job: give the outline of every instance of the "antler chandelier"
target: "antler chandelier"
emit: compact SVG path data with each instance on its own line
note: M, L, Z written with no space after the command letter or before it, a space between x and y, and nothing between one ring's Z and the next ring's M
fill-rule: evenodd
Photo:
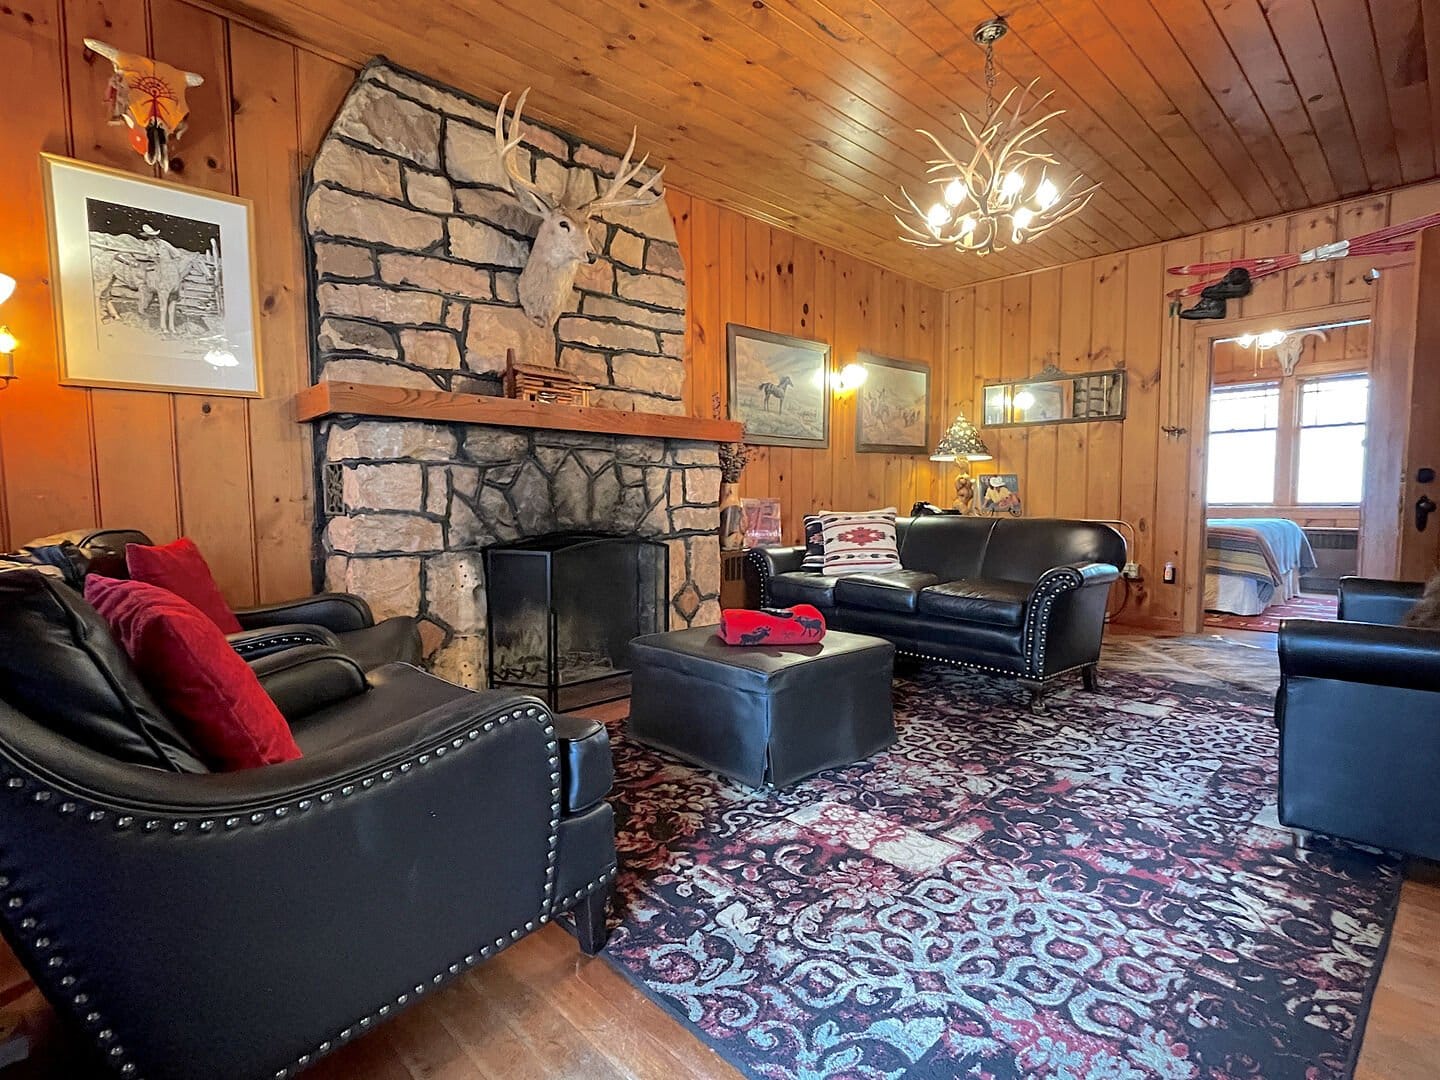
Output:
M954 246L957 250L986 254L1032 239L1083 209L1100 185L1085 186L1078 175L1063 187L1049 175L1049 168L1060 164L1055 157L1029 148L1045 132L1045 125L1066 110L1053 110L1034 117L1051 95L1031 96L1038 79L1023 87L1012 88L997 104L995 97L996 71L993 46L1009 31L1005 19L996 17L979 25L972 36L985 53L986 114L978 131L964 112L960 120L973 147L966 162L954 156L932 132L917 129L939 149L941 156L928 162L929 184L938 189L938 199L925 210L901 187L904 204L886 198L900 212L895 216L903 231L900 240L923 247Z

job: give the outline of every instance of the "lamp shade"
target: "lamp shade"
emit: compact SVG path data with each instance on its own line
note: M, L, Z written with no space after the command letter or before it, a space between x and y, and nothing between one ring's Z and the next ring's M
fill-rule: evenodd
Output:
M990 460L993 456L984 443L975 427L962 413L958 415L945 432L931 456L931 460L940 461L951 461L962 459L969 461Z
M14 293L16 286L16 282L14 278L0 272L0 304L3 304Z

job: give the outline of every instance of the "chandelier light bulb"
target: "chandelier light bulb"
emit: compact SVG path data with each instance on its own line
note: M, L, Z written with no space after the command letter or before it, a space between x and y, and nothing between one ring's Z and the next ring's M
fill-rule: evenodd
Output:
M949 208L942 203L936 203L927 211L926 220L933 230L938 230L942 228L949 222L951 215Z
M1059 190L1056 184L1048 178L1043 178L1037 188L1035 194L1035 201L1041 212L1048 209L1059 199Z
M1024 189L1024 177L1019 171L1012 171L1003 178L1001 194L1006 197L1015 197Z
M943 198L946 205L950 207L957 207L965 200L967 193L967 188L962 180L953 179L944 187Z
M972 216L967 215L962 220L960 224L961 236L972 236L976 228L976 219Z
M1016 230L1022 230L1029 226L1034 218L1034 211L1023 207L1016 210L1012 216L1013 223Z

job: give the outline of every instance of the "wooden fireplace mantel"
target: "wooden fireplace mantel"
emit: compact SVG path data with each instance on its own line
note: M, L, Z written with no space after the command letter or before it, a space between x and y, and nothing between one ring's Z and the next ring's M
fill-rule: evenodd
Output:
M593 407L574 407L463 393L341 382L323 382L301 391L295 398L298 421L307 422L342 415L382 417L450 423L462 423L600 433L627 436L717 442L739 442L744 434L740 422L622 411Z

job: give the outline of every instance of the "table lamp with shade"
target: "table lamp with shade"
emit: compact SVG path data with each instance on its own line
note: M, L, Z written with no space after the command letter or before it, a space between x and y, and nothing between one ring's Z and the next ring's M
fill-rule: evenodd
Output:
M975 427L961 412L943 434L935 450L930 456L930 461L957 462L961 467L955 482L956 497L955 508L963 514L969 513L973 506L974 495L970 469L970 462L992 460L993 456L984 443Z

